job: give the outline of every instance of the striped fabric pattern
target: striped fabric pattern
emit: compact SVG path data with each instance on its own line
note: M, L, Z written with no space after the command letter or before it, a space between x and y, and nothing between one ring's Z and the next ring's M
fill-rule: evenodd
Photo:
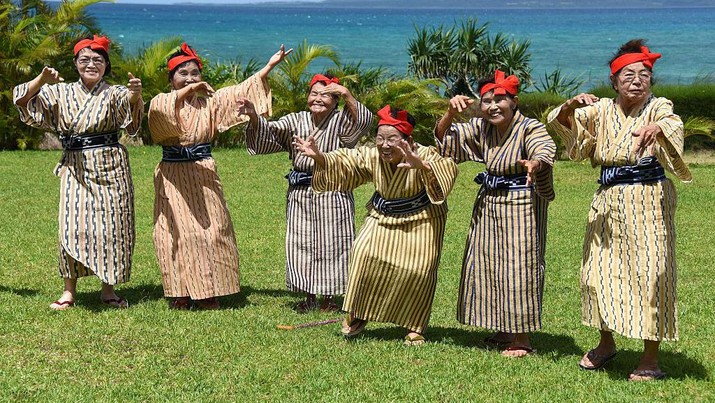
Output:
M232 294L239 292L239 257L234 230L214 158L208 158L203 160L178 162L160 162L155 170L154 179L155 194L153 239L161 271L165 297L189 297L196 300ZM212 98L203 99L194 97L185 101L177 116L175 109L176 93L158 94L151 102L149 110L149 124L153 141L164 146L185 146L212 142L218 133L247 120L246 116L236 114L239 96L249 98L255 105L257 112L267 114L271 109L270 90L257 74L238 85L218 89Z
M287 220L286 243L286 284L289 291L323 295L339 295L344 293L347 280L348 256L354 237L354 199L351 191L333 191L317 194L309 186L288 186L286 212ZM305 111L289 114L276 121L269 121L259 117L259 126L255 131L249 126L246 131L246 142L249 153L253 155L286 151L293 162L293 169L305 172L313 172L313 160L295 151L292 145L292 136L298 136L305 139L313 134L321 151L328 152L343 147L352 148L372 124L373 114L358 102L357 107L357 120L353 118L347 110L335 111L316 125L310 112Z
M437 279L437 271L442 249L447 210L446 199L452 188L457 174L456 164L450 158L442 158L433 147L420 146L417 153L422 159L430 162L433 173L394 167L382 161L376 148L360 147L351 150L342 149L326 154L326 165L324 169L316 168L313 180L314 189L318 191L348 191L372 180L377 191L387 199L407 198L426 190L432 204L422 211L402 216L386 216L377 211L369 201L366 206L369 212L365 222L352 247L350 258L350 272L348 289L344 302L343 309L364 320L393 323L415 332L422 333L428 325Z
M442 140L437 142L442 155L453 157L457 162L470 161L484 161L488 174L505 176L527 172L517 161L521 159L540 160L545 166L536 176L534 189L514 190L487 190L483 186L477 194L464 254L457 307L457 319L464 324L511 333L522 333L540 330L545 269L544 257L547 228L547 213L549 201L554 200L552 169L556 148L544 125L533 119L527 118L517 111L509 127L502 135L486 120L477 117L465 123L453 124Z
M134 195L127 149L121 145L76 151L65 151L54 173L60 178L58 265L60 276L66 278L76 278L94 274L103 282L111 285L128 281L130 276L135 233L134 226ZM143 114L143 101L130 105L128 88L121 86L111 86L102 80L89 90L79 81L74 83L61 83L43 86L38 94L32 98L25 108L18 107L21 120L28 125L57 133L73 133L79 136L122 129L132 136L138 131ZM29 88L25 83L14 88L14 102L24 96Z
M676 291L677 281L677 267L675 255L675 223L674 218L677 200L674 186L668 178L657 183L604 186L599 187L593 198L587 224L581 268L582 322L586 325L638 339L651 340L677 340L678 334ZM572 160L590 159L592 165L618 166L633 165L638 158L633 151L635 144L632 132L648 124L658 124L664 134L650 151L666 169L683 181L692 181L692 175L682 158L684 138L682 121L673 113L671 101L651 96L627 117L613 99L600 99L596 104L576 110L571 119L573 129L566 128L556 120L560 107L549 113L548 128L562 138Z

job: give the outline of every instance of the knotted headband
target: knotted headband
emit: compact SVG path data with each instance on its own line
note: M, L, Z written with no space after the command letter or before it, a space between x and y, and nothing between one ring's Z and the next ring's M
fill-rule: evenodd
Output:
M651 70L656 60L661 57L661 53L650 53L650 49L645 46L640 47L641 52L627 53L618 57L610 64L611 74L615 74L627 65L634 63L641 62Z
M317 74L315 75L314 75L310 82L309 87L310 89L315 84L319 82L320 82L327 86L331 83L339 84L339 79L336 77L332 78L328 78L327 76L321 74Z
M519 80L516 76L512 75L505 77L505 73L497 69L495 72L495 82L486 84L481 88L480 93L480 97L492 90L494 90L494 95L505 95L507 92L511 95L516 95L518 91Z
M81 40L75 44L74 49L74 55L76 56L79 52L81 50L88 47L93 50L102 50L108 54L110 41L106 37L94 35L92 39L85 39Z
M170 72L174 70L178 66L188 61L195 60L197 63L200 70L202 70L203 66L201 61L196 52L192 49L191 49L187 43L183 43L181 46L181 51L183 54L172 57L168 62L167 65Z
M392 109L388 104L377 112L377 114L380 119L377 126L385 125L394 126L397 130L406 135L411 136L414 128L412 124L409 121L409 115L406 110L396 109Z

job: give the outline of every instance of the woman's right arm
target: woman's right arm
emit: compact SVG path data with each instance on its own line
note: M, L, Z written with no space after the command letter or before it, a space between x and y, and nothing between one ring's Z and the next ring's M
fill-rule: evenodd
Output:
M478 141L479 133L479 126L474 119L466 123L454 123L454 118L462 113L473 104L475 100L463 95L458 95L450 99L448 109L436 124L434 132L435 140L437 148L440 154L445 157L451 157L458 163L466 161L482 161L482 154L480 145Z
M52 84L64 81L57 70L48 66L45 66L40 74L32 80L26 83L25 82L26 90L24 95L15 99L14 103L19 107L26 108L30 100L37 95L44 84Z
M596 129L593 125L594 119L589 118L589 114L597 113L597 109L599 105L599 98L592 94L582 93L568 100L561 105L550 112L547 118L546 126L548 131L559 136L563 142L571 160L578 161L592 157L595 150L596 140ZM590 108L582 109L586 107Z
M239 99L239 113L248 116L250 120L245 130L247 151L252 155L273 153L292 150L292 140L295 133L295 129L298 125L298 114L293 113L285 116L276 121L269 122L263 117L258 115L252 102L246 98Z

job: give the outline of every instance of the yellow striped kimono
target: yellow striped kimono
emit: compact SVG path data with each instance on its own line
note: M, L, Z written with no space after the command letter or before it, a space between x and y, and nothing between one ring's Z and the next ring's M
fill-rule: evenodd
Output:
M394 323L415 332L422 333L428 324L437 280L437 271L442 249L447 210L446 199L451 190L457 174L456 164L450 158L442 158L433 147L418 146L417 154L425 161L429 161L432 172L393 167L388 163L381 160L377 148L361 147L354 149L341 149L325 154L326 164L324 169L317 167L314 172L313 187L316 191L349 191L372 180L377 191L387 200L413 197L425 189L432 204L422 211L401 216L387 216L376 210L370 201L367 205L368 213L365 222L352 247L349 266L349 285L342 309L363 320Z
M179 162L160 162L155 170L154 179L155 194L153 239L161 271L165 297L189 297L195 300L231 294L239 292L239 258L234 229L228 209L214 159L208 158L203 160ZM166 146L187 146L212 142L217 134L249 119L246 115L239 115L237 102L240 97L247 97L253 102L258 113L267 114L271 111L271 94L267 84L257 74L237 85L218 89L211 98L193 98L185 100L179 112L175 110L176 92L160 94L152 99L149 110L149 125L154 143Z
M592 202L585 236L581 270L582 320L585 325L616 332L628 337L649 340L674 340L678 338L676 294L675 225L676 192L671 181L667 179L659 182L642 184L602 186L597 189ZM571 118L572 128L568 129L556 120L560 107L549 113L548 128L562 138L571 159L578 160L590 159L593 166L614 166L635 165L639 159L634 152L635 139L631 134L645 125L657 124L664 134L651 151L665 168L683 181L690 181L692 177L682 158L684 139L682 120L673 113L672 103L666 99L651 96L626 116L615 100L603 98L593 105L578 109Z
M465 123L453 124L437 144L442 155L452 157L459 163L466 161L483 161L489 174L503 176L525 173L527 169L517 163L519 159L540 160L544 168L537 173L534 188L508 191L479 189L475 203L463 260L457 311L457 318L461 323L509 333L524 333L540 329L545 267L544 257L546 238L548 203L554 198L552 170L556 147L543 124L516 111L513 120L502 135L485 119L475 118Z
M111 285L129 281L135 236L134 221L134 195L127 149L120 145L65 152L54 173L61 179L59 209L59 273L62 278L76 278L94 274L103 282ZM143 101L130 105L128 88L117 85L110 86L102 80L90 89L80 82L43 85L38 94L31 99L25 108L19 107L21 121L31 126L60 134L72 134L82 136L125 129L132 136L139 130L143 113ZM14 88L14 99L15 103L27 93L27 83Z
M347 280L348 256L354 237L354 199L351 191L333 191L316 194L310 186L288 186L286 208L287 224L285 249L286 253L286 282L288 290L322 295L340 295L344 293ZM318 148L325 153L342 147L352 148L372 124L373 114L361 104L357 102L357 120L346 109L334 112L316 125L311 113L307 111L289 114L276 121L270 121L260 118L256 132L249 126L246 131L246 141L249 154L265 154L287 151L292 162L294 171L313 172L313 160L295 151L292 145L292 136L298 136L305 139L314 134Z

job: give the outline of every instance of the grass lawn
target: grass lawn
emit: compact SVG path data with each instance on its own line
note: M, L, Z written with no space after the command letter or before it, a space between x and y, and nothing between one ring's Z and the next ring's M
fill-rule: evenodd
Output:
M691 165L695 180L690 184L677 183L679 202L677 215L678 237L680 341L662 345L661 366L669 378L660 382L633 384L624 381L638 361L643 342L616 337L620 352L605 371L588 372L578 369L577 360L597 342L597 331L580 324L579 266L585 223L598 172L585 164L558 161L555 172L557 197L550 208L543 329L531 337L538 354L521 359L505 359L482 343L487 331L458 324L454 317L463 248L476 190L472 178L482 167L465 163L449 201L450 212L432 317L425 346L409 348L400 344L405 331L389 324L371 323L363 335L352 341L343 340L337 324L291 331L277 330L275 326L339 317L317 313L298 316L291 307L300 297L285 291L284 254L286 181L282 178L290 166L285 154L251 157L243 150L220 150L215 153L240 246L242 293L222 299L224 310L171 312L163 298L160 274L152 244L153 170L161 154L158 147L130 148L136 199L136 242L132 280L117 289L132 305L124 312L105 308L99 301L99 281L92 277L79 280L77 307L65 312L52 312L47 305L61 295L62 283L56 272L58 179L51 174L60 152L0 152L0 400L63 401L198 401L350 401L667 401L713 401L715 365L715 278L714 273L715 165ZM374 189L369 184L356 191L358 225L363 224L364 204Z

